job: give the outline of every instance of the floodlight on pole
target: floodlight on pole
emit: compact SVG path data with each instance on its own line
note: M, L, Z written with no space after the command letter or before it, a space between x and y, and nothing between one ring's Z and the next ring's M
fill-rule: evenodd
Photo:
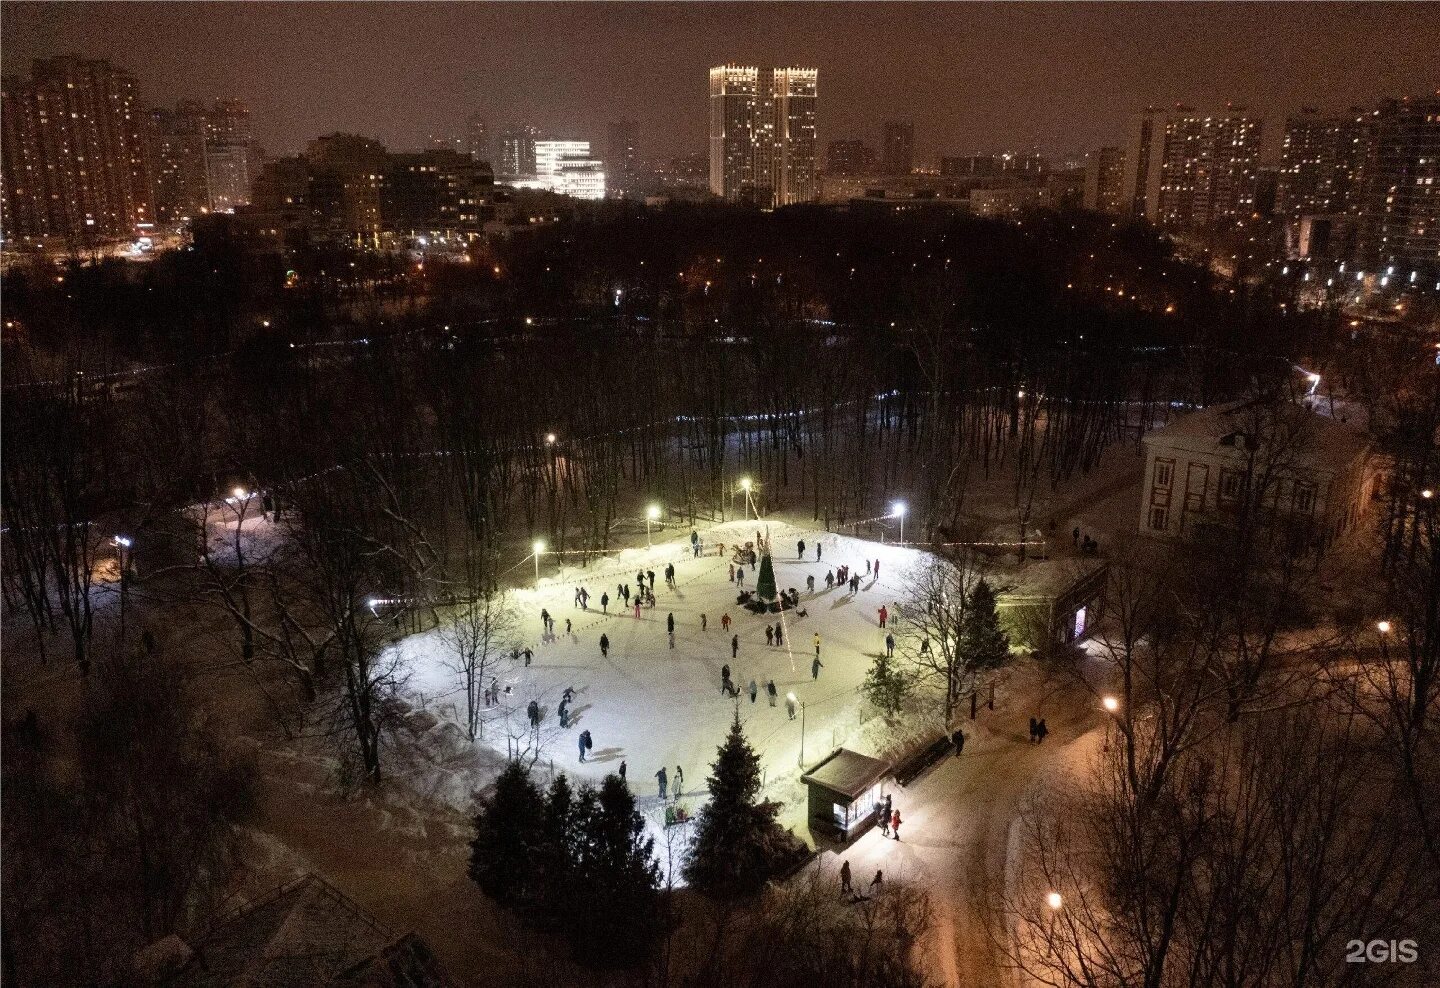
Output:
M1379 620L1376 625L1378 631L1382 634L1388 634L1391 629L1391 623L1387 620Z
M1063 899L1060 893L1051 890L1046 896L1046 904L1051 910L1059 912L1063 904Z
M552 432L546 434L545 441L547 445L552 446L556 443L557 436Z
M1113 696L1108 695L1102 698L1102 705L1105 711L1112 716L1106 718L1105 723L1105 733L1103 750L1108 752L1110 746L1113 716L1119 710L1119 701Z
M647 539L647 548L653 547L651 541L651 524L659 519L661 512L659 505L652 504L647 508L646 515Z
M741 489L744 493L745 505L745 520L748 521L750 505L750 495L752 484L750 477L743 477L740 482Z
M904 522L908 507L904 501L897 501L892 506L892 516L898 518L900 523L900 542L904 544Z
M542 540L536 540L533 544L533 551L535 574L535 578L537 586L539 581L539 560L545 549L545 542Z

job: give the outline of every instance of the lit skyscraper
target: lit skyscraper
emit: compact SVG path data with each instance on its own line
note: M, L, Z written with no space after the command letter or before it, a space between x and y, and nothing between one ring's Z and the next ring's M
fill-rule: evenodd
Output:
M607 178L603 163L591 155L590 141L562 140L541 140L534 143L535 175L541 186L557 193L583 199L604 199Z
M150 112L151 125L147 135L148 169L151 178L156 219L171 225L210 211L210 192L206 148L206 122L204 110L197 102L183 102L174 109L155 109Z
M107 63L65 56L35 61L30 81L7 76L0 87L0 158L3 162L3 217L0 221L6 238L62 237L82 247L93 238L127 237L154 222L145 141L148 119L139 106L138 88L132 75Z
M1170 228L1198 227L1221 221L1247 218L1254 212L1256 183L1259 167L1261 121L1243 113L1243 108L1229 108L1224 114L1202 115L1189 108L1177 108L1173 113L1151 108L1131 119L1125 153L1121 192L1122 209L1128 215Z
M1121 214L1121 195L1124 160L1123 152L1117 147L1101 147L1087 157L1084 182L1083 203L1085 209L1116 215Z
M527 125L519 125L507 129L499 138L497 156L499 160L498 174L507 177L532 177L536 175L536 140L538 136L537 128Z
M207 170L209 174L212 210L224 212L249 203L251 182L258 169L248 107L242 100L216 100L206 115Z
M1423 272L1428 280L1440 279L1440 94L1426 98L1386 100L1368 116L1368 149L1362 169L1357 201L1360 213L1361 260L1366 264L1382 269L1384 277L1403 277L1413 281Z
M621 193L633 192L640 172L638 128L636 121L620 120L609 124L605 158L606 177L610 188Z
M1276 210L1293 219L1306 214L1348 213L1352 203L1352 192L1368 146L1366 135L1369 117L1357 109L1348 114L1337 116L1322 116L1309 109L1287 120L1283 144Z
M801 68L758 68L727 65L710 69L710 184L713 193L736 202L741 199L766 207L810 201L816 197L818 70Z

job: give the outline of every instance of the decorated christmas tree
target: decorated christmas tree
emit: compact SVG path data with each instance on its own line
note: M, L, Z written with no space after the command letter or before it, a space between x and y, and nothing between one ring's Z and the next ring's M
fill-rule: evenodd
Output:
M755 595L762 600L769 602L776 600L778 593L772 560L767 546L767 551L760 558Z

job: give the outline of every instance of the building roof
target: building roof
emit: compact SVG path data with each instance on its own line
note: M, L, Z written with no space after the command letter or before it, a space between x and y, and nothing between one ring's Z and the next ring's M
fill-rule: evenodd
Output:
M802 782L819 786L848 799L853 800L890 773L891 767L889 763L840 747L802 777Z
M1294 463L1296 467L1340 472L1368 453L1370 442L1364 433L1316 412L1305 404L1279 404L1273 414L1257 401L1237 401L1212 406L1186 415L1144 437L1147 446L1176 449L1210 455L1231 455L1244 446L1221 441L1245 432L1247 424L1263 415L1270 423L1281 422L1285 433L1293 438L1296 444Z
M1017 569L1004 569L986 574L986 580L999 591L999 601L1002 605L1036 598L1055 599L1062 597L1106 568L1108 564L1106 560L1092 556L1029 560Z
M324 880L311 873L226 916L195 942L193 958L168 984L192 986L254 986L264 988L356 983L356 977L384 975L398 983L414 986L441 986L448 984L432 954L412 937L398 937Z

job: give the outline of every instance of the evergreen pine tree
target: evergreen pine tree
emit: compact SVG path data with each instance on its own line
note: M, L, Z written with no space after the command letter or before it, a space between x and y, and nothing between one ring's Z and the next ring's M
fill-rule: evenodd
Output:
M777 599L778 594L772 559L767 551L760 559L755 592L757 597L765 601L773 601Z
M891 716L898 712L911 689L911 679L886 655L882 653L877 656L861 686L862 693L878 709Z
M500 903L508 905L523 902L533 887L535 856L541 842L542 796L526 769L517 762L510 762L497 778L493 793L480 801L480 810L474 819L475 836L471 843L470 876L486 894Z
M972 590L962 625L959 646L970 670L985 670L998 668L1009 660L1009 639L999 622L996 604L996 593L982 577Z
M574 808L574 880L569 890L571 901L566 929L577 960L600 967L632 965L655 944L664 927L660 885L660 869L653 853L653 838L645 836L645 822L635 806L634 796L618 776L608 774L599 790L583 788Z
M576 839L576 809L574 795L566 775L559 773L554 778L547 794L539 831L539 843L534 863L535 873L533 897L536 913L547 926L562 926L572 913L569 893L575 870L573 851Z
M692 886L721 895L745 894L758 890L770 876L794 859L798 841L777 823L779 803L758 800L761 786L759 758L744 735L737 711L726 741L720 746L707 783L712 797L697 817L694 841L683 873Z

